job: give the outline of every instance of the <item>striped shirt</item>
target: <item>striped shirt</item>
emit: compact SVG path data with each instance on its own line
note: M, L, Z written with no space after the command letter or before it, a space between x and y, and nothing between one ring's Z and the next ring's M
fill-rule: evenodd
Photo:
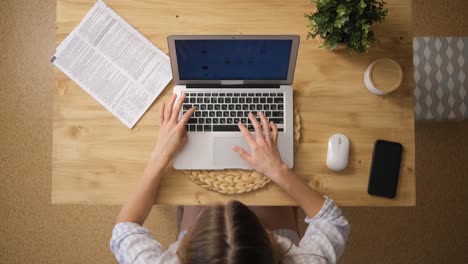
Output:
M311 218L306 217L305 222L309 225L303 237L298 241L298 237L287 230L273 230L280 246L284 249L290 248L286 255L282 258L282 264L336 263L342 254L350 231L350 225L339 209L330 198L326 197L325 202L320 211L315 217ZM176 253L180 242L179 240L170 245L166 251L148 229L135 223L125 222L116 224L113 230L110 245L111 250L120 264L136 263L141 264L147 263L166 264L174 264L179 263Z

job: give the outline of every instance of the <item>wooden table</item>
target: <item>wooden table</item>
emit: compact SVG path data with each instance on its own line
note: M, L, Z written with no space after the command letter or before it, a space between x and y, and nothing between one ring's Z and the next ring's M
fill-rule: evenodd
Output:
M109 0L105 2L163 51L168 52L166 37L172 34L298 34L301 39L294 82L295 100L302 117L302 141L295 155L295 171L312 186L335 200L339 205L382 206L414 206L416 202L415 183L415 162L412 69L412 38L410 1L402 0L389 1L387 5L389 12L385 22L374 27L378 40L368 53L361 55L344 52L331 52L317 48L320 44L315 40L306 40L307 29L304 14L315 8L305 0L249 0L237 1L223 0L189 1L180 0L162 1ZM173 86L172 82L132 130L128 129L111 114L57 69L54 97L52 203L58 204L65 203L116 204L122 203L140 175L158 136L157 112L161 103L169 99ZM156 203L165 204L202 204L237 199L248 204L267 205L282 205L295 204L273 183L261 190L246 194L225 196L204 189L193 183L180 172L171 171L163 179ZM368 196L367 188L373 145L376 139L392 140L403 144L404 152L397 196L394 200ZM373 60L387 56L398 61L403 66L404 78L402 86L393 94L381 97L372 94L363 85L363 72ZM93 5L95 1L58 0L56 39L57 46L70 33ZM325 165L328 138L337 131L349 136L351 143L350 163L347 169L339 173L330 172Z

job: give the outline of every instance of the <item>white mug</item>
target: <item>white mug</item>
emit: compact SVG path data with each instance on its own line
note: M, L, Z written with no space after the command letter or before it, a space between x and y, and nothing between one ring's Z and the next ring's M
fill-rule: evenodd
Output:
M377 95L384 95L394 91L400 86L403 78L403 73L400 65L394 60L386 58L375 60L366 70L364 76L364 83L368 90Z

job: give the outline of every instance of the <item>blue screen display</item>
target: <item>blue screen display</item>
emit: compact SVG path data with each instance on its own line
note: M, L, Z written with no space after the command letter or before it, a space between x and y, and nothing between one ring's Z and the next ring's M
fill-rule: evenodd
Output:
M175 46L180 80L286 80L288 75L288 71L291 53L292 40L175 40Z

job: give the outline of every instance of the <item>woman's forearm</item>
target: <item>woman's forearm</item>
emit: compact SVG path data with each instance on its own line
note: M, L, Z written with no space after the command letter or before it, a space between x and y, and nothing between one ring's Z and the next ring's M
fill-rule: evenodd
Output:
M184 113L179 121L179 113L185 98L185 94L182 95L178 103L175 104L178 95L174 94L168 105L162 102L160 113L160 123L158 141L150 157L150 161L146 167L143 175L138 181L133 191L123 206L117 218L117 223L122 222L133 222L142 225L146 219L154 203L161 178L165 168L183 146L187 140L186 125L189 119L193 114L196 109L193 107Z
M153 206L159 185L160 180L164 171L164 162L150 162L145 169L143 176L138 181L133 191L123 206L117 218L117 223L124 222L133 222L142 225L146 219Z
M276 179L280 179L276 183L292 198L298 203L305 212L309 218L313 218L314 216L318 214L324 203L325 199L321 194L314 190L298 177L289 169L287 167L277 172L282 174L280 177L276 177Z

